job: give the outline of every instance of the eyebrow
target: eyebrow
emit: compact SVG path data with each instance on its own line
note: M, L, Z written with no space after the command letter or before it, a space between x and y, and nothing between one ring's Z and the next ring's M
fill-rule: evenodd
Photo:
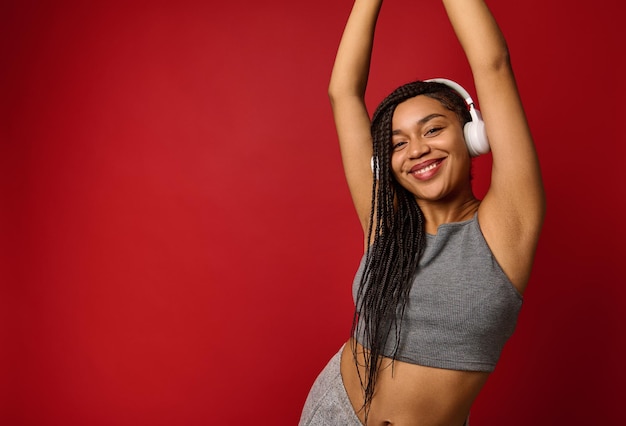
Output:
M416 125L417 124L420 126L425 124L429 121L435 118L442 117L446 117L445 115L437 113L433 113L433 114L428 115L417 121ZM396 135L402 133L402 131L398 129L394 129L396 130L392 130L392 135Z

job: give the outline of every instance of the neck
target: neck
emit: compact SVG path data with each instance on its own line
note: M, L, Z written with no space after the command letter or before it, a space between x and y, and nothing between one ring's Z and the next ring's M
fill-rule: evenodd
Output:
M472 218L478 209L480 202L471 192L468 196L461 199L457 198L450 202L437 201L437 202L418 200L418 203L424 215L426 224L426 232L430 234L436 234L438 228L441 224L465 221Z

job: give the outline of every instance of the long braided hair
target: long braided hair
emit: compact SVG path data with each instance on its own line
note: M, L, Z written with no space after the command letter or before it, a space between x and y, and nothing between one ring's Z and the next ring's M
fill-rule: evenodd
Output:
M471 119L467 106L461 96L443 83L416 81L399 87L381 102L372 117L371 132L373 140L373 173L375 178L372 189L372 203L364 268L356 298L356 306L352 328L352 336L368 348L363 354L365 374L363 378L358 367L360 382L364 392L364 410L366 422L383 356L395 360L399 345L402 319L418 264L425 247L425 218L413 194L401 186L393 176L390 165L391 152L392 118L397 105L418 95L424 95L436 99L446 108L456 113L462 126ZM392 332L395 336L393 348L385 348ZM353 346L353 354L358 366L356 346Z

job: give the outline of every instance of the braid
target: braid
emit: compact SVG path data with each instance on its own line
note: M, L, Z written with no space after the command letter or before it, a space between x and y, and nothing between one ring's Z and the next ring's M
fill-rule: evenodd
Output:
M395 361L399 345L402 319L417 267L425 246L425 218L417 203L414 195L402 187L395 179L390 168L392 120L396 106L404 101L421 94L437 99L446 107L456 112L462 124L470 120L466 105L461 97L445 85L438 83L417 81L400 87L383 100L373 115L371 128L373 142L374 168L373 173L375 177L372 189L372 206L370 212L370 223L367 235L367 246L365 266L358 289L351 335L368 348L363 352L365 377L361 377L361 370L357 368L364 395L363 407L366 423L383 357L390 357ZM386 351L387 342L391 333L395 334L394 346ZM357 363L356 346L352 352Z

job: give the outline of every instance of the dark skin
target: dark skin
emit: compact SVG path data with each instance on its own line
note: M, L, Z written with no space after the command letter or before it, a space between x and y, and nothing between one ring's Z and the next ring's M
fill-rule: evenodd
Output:
M483 234L493 254L516 290L522 295L528 282L545 210L545 202L540 170L533 142L519 96L505 40L496 22L483 0L442 0L448 17L470 65L490 143L493 163L490 188L481 202L472 193L469 172L471 160L465 146L461 126L457 118L434 99L419 95L399 105L394 114L391 166L395 179L414 195L426 218L426 232L436 235L439 225L470 219L476 213ZM369 116L364 102L375 27L383 0L356 0L342 37L332 74L329 89L347 182L366 239L369 226L373 178L370 165L372 146ZM395 361L394 368L381 368L368 419L368 425L429 426L461 426L467 416L474 400L488 378L488 373L446 370ZM359 377L360 359L355 363L352 349L359 355L364 349L350 339L342 354L341 372L346 390L356 412L363 422L363 390ZM390 365L391 360L383 360L383 366Z

